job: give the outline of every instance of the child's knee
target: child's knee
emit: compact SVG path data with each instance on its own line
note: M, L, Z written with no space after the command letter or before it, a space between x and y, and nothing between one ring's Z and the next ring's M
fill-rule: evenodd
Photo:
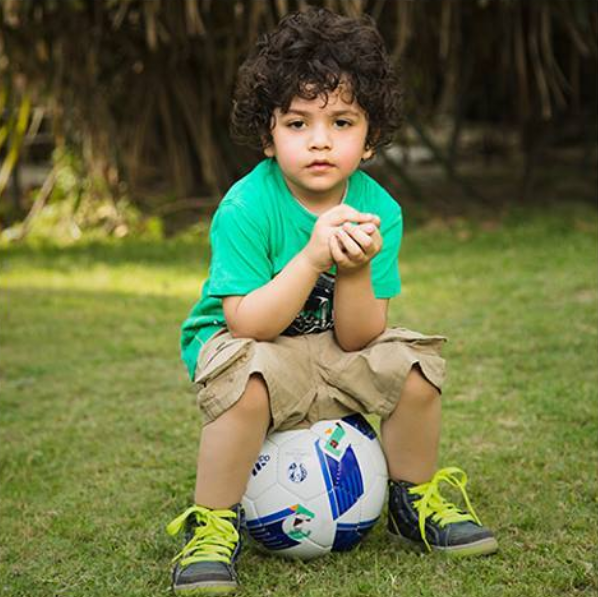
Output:
M401 398L407 397L422 400L422 399L433 400L440 396L440 392L426 377L417 362L411 369L406 379Z
M255 373L250 375L244 391L237 402L231 408L235 410L236 414L249 417L262 416L270 413L269 394L267 385L262 375L258 373Z

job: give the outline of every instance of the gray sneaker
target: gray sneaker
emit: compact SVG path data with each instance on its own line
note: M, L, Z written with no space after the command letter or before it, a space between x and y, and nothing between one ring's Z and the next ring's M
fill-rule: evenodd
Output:
M491 531L482 525L471 505L465 489L467 478L463 471L455 467L449 467L438 471L430 482L418 485L403 481L389 483L388 529L392 536L404 546L425 551L435 551L454 556L471 556L495 553L498 549L498 544ZM441 480L460 490L466 503L468 511L464 511L448 501L440 494L438 486Z
M239 503L228 510L213 510L197 505L189 508L167 526L167 532L173 536L185 529L185 545L180 553L172 560L175 564L172 575L172 587L176 594L187 596L204 595L217 595L234 592L238 587L238 583L235 565L241 549L240 531L242 520L242 510Z

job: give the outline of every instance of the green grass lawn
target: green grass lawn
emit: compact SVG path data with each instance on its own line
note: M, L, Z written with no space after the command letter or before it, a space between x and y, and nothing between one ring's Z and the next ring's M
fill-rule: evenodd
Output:
M403 295L392 302L391 323L448 335L449 382L445 394L441 465L458 465L468 471L470 495L481 519L497 533L501 548L499 555L485 559L454 561L397 551L388 541L382 521L356 551L307 563L285 561L261 555L251 546L243 554L240 571L246 597L452 596L537 597L593 594L596 590L598 362L598 220L593 208L578 206L513 212L499 222L473 225L463 220L450 226L431 225L407 232L402 251ZM135 241L68 248L3 248L0 276L1 403L0 596L144 597L169 593L170 559L180 544L166 535L163 526L191 502L200 419L177 350L179 326L197 296L208 266L206 242L189 236L160 243Z

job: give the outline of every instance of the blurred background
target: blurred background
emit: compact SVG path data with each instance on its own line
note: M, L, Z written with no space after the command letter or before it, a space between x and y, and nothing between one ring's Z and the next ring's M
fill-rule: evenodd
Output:
M261 33L271 29L285 13L316 4L353 17L367 12L375 19L401 74L405 96L403 125L394 142L365 167L403 203L413 221L468 219L490 220L516 205L539 205L543 208L562 202L596 202L597 162L597 58L598 4L593 0L453 0L449 1L381 0L0 0L0 238L5 244L45 237L68 243L87 237L169 236L209 216L228 187L262 158L254 151L233 144L227 128L236 71Z

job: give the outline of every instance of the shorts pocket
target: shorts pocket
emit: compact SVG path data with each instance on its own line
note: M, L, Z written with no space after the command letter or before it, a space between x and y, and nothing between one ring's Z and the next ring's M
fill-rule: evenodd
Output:
M196 374L194 379L194 383L201 386L206 384L248 354L250 346L253 340L248 338L232 338L228 339L224 338L220 342L216 342L216 346L212 349L208 347L209 351L205 355L200 355L200 360Z

